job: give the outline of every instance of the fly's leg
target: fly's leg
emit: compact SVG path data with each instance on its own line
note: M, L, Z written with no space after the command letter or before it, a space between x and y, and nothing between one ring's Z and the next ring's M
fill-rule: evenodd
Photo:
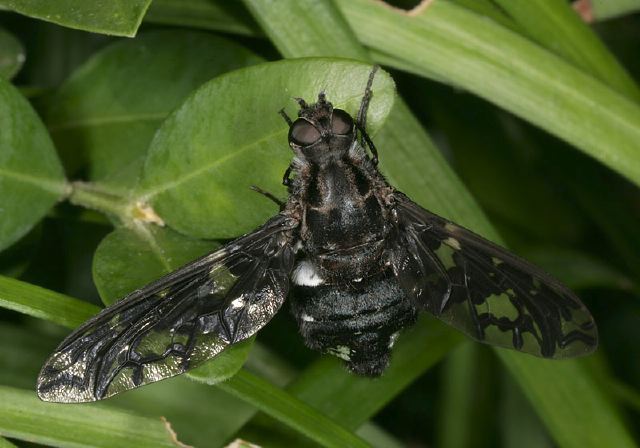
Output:
M366 120L367 112L373 93L371 88L376 73L380 66L375 65L370 73L365 90L356 119L356 123L359 129L366 133ZM365 141L363 137L362 142L364 146Z
M285 203L276 197L276 196L269 192L260 188L260 187L254 185L250 187L253 191L254 191L263 195L274 202L275 203L279 206L280 210L284 210Z
M368 108L373 94L371 87L376 73L380 66L375 65L370 73L365 90L356 119L356 126L359 131L361 136L361 143L363 147L369 147L372 154L372 161L374 165L378 165L378 153L372 141L366 131L366 121Z

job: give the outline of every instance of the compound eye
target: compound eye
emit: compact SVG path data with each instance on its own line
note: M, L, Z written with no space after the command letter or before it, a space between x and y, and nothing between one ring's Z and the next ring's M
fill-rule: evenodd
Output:
M351 133L353 128L353 119L348 113L343 110L339 109L334 109L332 116L332 133L340 135L345 135Z
M316 142L321 136L320 132L309 122L303 119L297 119L292 125L289 132L289 141L301 146L308 146Z

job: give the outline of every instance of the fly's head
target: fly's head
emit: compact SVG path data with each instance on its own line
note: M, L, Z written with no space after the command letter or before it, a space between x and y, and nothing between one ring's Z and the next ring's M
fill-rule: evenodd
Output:
M333 108L332 103L326 100L325 94L321 92L316 103L308 105L303 99L297 98L300 107L298 117L290 126L288 137L289 144L294 152L301 157L312 163L321 163L325 161L342 157L347 151L356 138L356 128L353 118L344 110Z

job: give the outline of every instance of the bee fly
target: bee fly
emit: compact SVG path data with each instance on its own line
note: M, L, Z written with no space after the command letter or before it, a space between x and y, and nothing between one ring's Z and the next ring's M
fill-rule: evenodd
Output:
M371 73L356 119L334 107L321 92L313 105L297 98L300 109L294 122L281 110L289 126L288 140L295 157L282 178L290 193L280 212L260 228L134 292L86 322L65 339L43 367L36 387L41 400L64 402L93 401L185 372L255 334L275 315L291 291L291 307L307 347L342 358L350 371L369 377L380 376L388 365L391 349L400 330L414 323L419 312L425 310L476 340L549 358L563 358L587 354L597 347L597 328L588 310L570 290L538 268L477 235L420 207L387 183L377 168L378 153L366 130L366 117L376 66Z

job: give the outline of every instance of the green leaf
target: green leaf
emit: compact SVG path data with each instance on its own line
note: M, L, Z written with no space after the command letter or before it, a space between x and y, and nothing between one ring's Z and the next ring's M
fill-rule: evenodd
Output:
M285 106L290 116L295 116L293 95L313 101L321 90L325 90L335 106L354 112L358 106L371 69L371 65L336 59L305 59L269 63L233 72L219 77L204 85L164 122L151 143L138 196L141 200L150 202L156 211L169 226L188 235L206 238L230 238L253 229L277 211L277 207L249 188L254 184L280 196L286 195L280 181L293 156L287 144L287 125L277 111ZM383 71L376 76L374 83L375 95L370 105L369 122L373 129L378 129L390 109L394 98L394 83Z
M580 18L567 2L555 0L540 0L533 2L529 0L495 0L522 28L532 39L588 73L599 79L623 95L628 95L636 101L640 101L640 90L638 86L594 32Z
M12 324L4 322L0 324L0 339L12 342L0 345L0 364L2 368L0 372L0 384L8 386L29 389L33 389L37 377L43 362L56 346L56 332L49 328L45 331L22 324ZM56 328L55 330L67 331L67 330Z
M0 307L14 310L35 317L57 323L69 328L74 328L101 310L94 305L29 283L7 277L0 276Z
M619 289L631 291L637 291L638 286L633 281L611 266L585 253L567 249L538 247L527 250L523 253L527 259L542 267L554 276L573 289L578 290L590 288L602 288Z
M317 2L313 3L308 1L294 2L288 1L276 2L254 1L243 2L252 13L254 17L267 32L270 38L278 48L279 52L288 57L337 56L361 60L369 59L366 50L359 45L351 45L355 38L353 32L347 25L344 19L337 9ZM272 27L274 21L284 24L290 24L302 32L296 33L297 38L291 39L292 31L290 27ZM319 23L333 23L338 25L329 32L321 26L315 26ZM324 41L322 46L316 45L320 41Z
M48 133L33 109L14 87L0 77L0 121L2 128L0 135L0 196L1 200L0 213L0 250L5 248L27 233L65 193L66 187L63 171Z
M579 361L556 361L540 359L506 350L496 349L497 353L518 383L559 446L564 447L601 447L605 446L626 447L633 447L637 446L624 426L619 412L592 379L581 367Z
M640 0L589 0L592 11L593 18L596 20L603 20L613 18L640 11Z
M166 447L170 448L175 446L166 427L160 419L153 419L99 405L91 404L79 406L70 406L41 402L33 391L24 390L0 386L0 400L3 404L0 408L0 433L8 437L49 445L75 447L84 446L109 448L114 447Z
M219 386L225 390L244 399L266 413L300 432L323 446L340 448L345 447L368 447L369 445L361 439L304 402L300 401L264 380L245 371L241 371L227 382Z
M550 448L554 446L539 418L534 412L522 391L517 385L514 380L503 374L502 383L501 398L501 404L498 417L500 422L499 429L503 443L505 448Z
M0 448L17 448L17 446L10 442L6 439L2 437L0 437Z
M127 294L176 269L184 264L201 256L213 250L218 245L210 242L188 238L169 229L156 226L146 226L141 224L133 229L125 228L120 228L114 231L104 238L96 250L93 262L93 278L102 299L106 305L111 305Z
M242 35L255 36L260 34L259 28L247 13L241 2L231 2L223 0L154 0L144 19L145 22L196 28L207 29Z
M38 0L0 0L0 6L4 7L22 14L68 27L98 33L134 37L142 19L152 0L113 0L106 2L99 0L58 0L54 2L45 2Z
M124 195L137 183L147 149L154 133L164 118L192 91L206 81L224 72L260 62L260 58L238 44L206 33L183 31L157 31L143 34L134 40L120 41L107 47L93 56L64 83L48 101L45 120L58 146L64 149L66 158L86 158L89 165L89 179Z
M412 66L424 68L425 77L432 73L512 112L568 142L640 185L640 154L637 150L637 143L640 139L640 107L578 69L537 45L494 22L449 2L441 1L430 2L420 13L410 16L382 3L365 0L338 0L337 4L362 42L374 48L410 62Z
M441 383L438 389L442 392L439 398L439 406L436 412L438 418L436 446L443 448L454 448L470 446L479 447L492 447L496 409L499 402L496 395L496 377L500 373L495 367L495 358L487 348L471 341L467 341L459 346L448 355L440 372Z
M11 34L4 29L0 28L0 77L9 80L17 74L21 68L25 60L25 51L21 43Z
M449 0L480 15L486 16L491 19L506 27L514 30L518 30L518 26L508 14L499 6L498 6L494 0Z
M419 100L424 102L435 125L444 133L456 171L485 210L501 223L507 223L521 235L528 235L550 243L568 244L575 243L583 234L584 223L567 204L565 200L544 176L531 176L532 171L538 173L539 167L534 161L539 148L531 142L527 127L521 122L479 99L468 95L456 95L452 102L448 89L435 88L417 94Z

